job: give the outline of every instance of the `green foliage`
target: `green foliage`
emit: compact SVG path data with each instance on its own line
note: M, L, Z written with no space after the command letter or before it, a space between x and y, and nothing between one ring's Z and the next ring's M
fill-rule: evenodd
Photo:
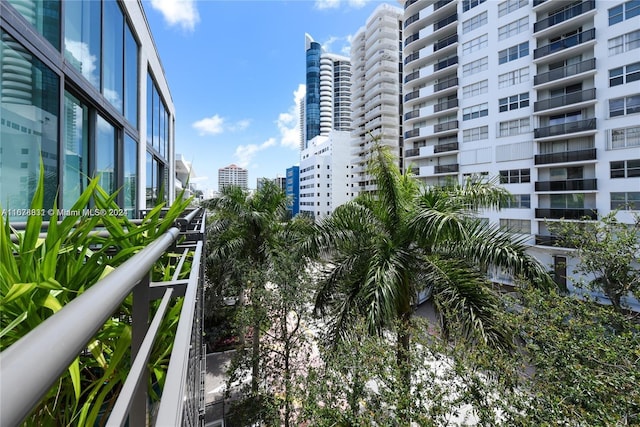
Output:
M614 211L594 222L583 223L571 221L554 222L548 224L549 230L559 238L559 245L570 248L575 248L575 252L570 255L579 261L573 274L579 274L594 278L587 283L579 282L575 284L579 287L586 287L604 292L616 309L620 310L625 307L623 298L632 294L640 301L640 222L640 217L636 215L633 223L623 223L617 220L618 211Z
M112 212L120 211L115 202L115 194L109 195L98 185L99 179L95 177L71 208L69 216L58 218L55 201L46 237L40 237L42 216L28 216L25 231L17 231L11 225L8 218L2 217L0 236L0 326L0 349L6 349L145 246L166 231L183 212L189 200L174 204L160 217L162 205L158 206L147 215L141 225L137 226L123 216L107 215L82 216L82 212L92 201L97 211ZM89 343L86 351L77 358L25 421L26 425L93 425L103 411L112 405L130 366L131 326L122 320L131 317L131 298L129 297ZM156 374L154 380L162 382L167 362L167 345L154 348L151 365ZM175 326L181 302L177 301L165 320L159 341L163 341ZM44 178L41 167L40 179L31 204L32 211L41 213L44 201ZM170 258L164 258L154 274L161 276L171 262ZM109 232L107 237L94 231L102 229Z

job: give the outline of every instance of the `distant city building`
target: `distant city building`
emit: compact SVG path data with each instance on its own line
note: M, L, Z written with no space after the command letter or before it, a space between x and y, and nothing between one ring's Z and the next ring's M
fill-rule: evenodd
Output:
M361 192L375 189L375 185L366 173L366 167L373 142L390 147L392 152L398 159L398 166L402 169L402 140L401 136L402 116L401 90L402 86L402 28L403 10L384 3L377 7L368 19L365 26L359 29L353 37L351 46L352 80L352 131L353 179L355 191Z
M44 209L52 208L57 194L59 209L70 209L86 186L90 176L98 176L102 187L110 194L120 190L115 200L133 218L140 209L151 208L161 199L174 201L174 131L175 111L167 81L140 2L84 0L66 2L30 1L0 1L1 30L0 61L0 87L2 124L0 131L0 204L16 213L29 207L36 188L41 158L45 176ZM23 216L10 215L10 220L24 220Z
M307 147L308 141L319 135L327 135L331 130L346 131L351 130L351 68L350 59L344 56L323 52L321 45L313 40L309 34L305 34L306 58L306 95L303 103L304 109L300 112L304 114L302 121L303 125L303 148Z
M234 164L225 167L218 170L218 187L221 192L223 188L229 186L237 186L243 189L248 189L248 171Z
M353 195L353 189L351 181L350 144L349 146L350 133L345 131L332 131L327 135L318 135L308 143L308 147L302 151L299 172L299 190L300 194L299 203L299 213L307 215L313 218L320 219L331 214L336 207L352 199Z
M286 178L284 177L276 177L273 181L278 187L284 191L286 191Z
M196 188L192 181L196 175L191 162L187 161L182 154L175 153L175 171L176 175L175 186L176 197L184 190L183 197L187 198L194 194L196 190Z
M291 217L296 216L299 212L299 202L300 190L299 176L300 166L293 166L286 169L286 183L285 192L288 199L288 203L287 208L290 213Z

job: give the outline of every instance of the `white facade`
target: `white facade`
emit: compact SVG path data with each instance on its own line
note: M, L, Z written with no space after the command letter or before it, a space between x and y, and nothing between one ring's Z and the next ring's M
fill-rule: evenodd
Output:
M546 225L549 221L572 220L603 215L626 202L635 202L635 212L640 206L640 13L631 1L594 1L562 2L553 0L459 1L405 1L404 52L404 123L405 167L411 167L420 180L432 184L442 184L448 179L460 180L469 174L497 177L516 198L512 208L485 214L492 221L516 229L529 236L533 254L562 275L570 275L575 262L570 259L570 250L556 247ZM632 210L619 213L619 220L632 221ZM561 267L568 256L568 267Z
M331 131L327 136L320 135L310 140L306 149L301 152L299 180L300 184L299 212L314 218L318 220L330 214L336 207L349 201L353 195L353 189L351 181L351 165L349 159L350 145L349 147L350 135L347 131Z
M225 167L218 170L218 187L220 192L225 186L237 186L247 190L248 186L248 171L234 164Z
M352 75L352 151L354 170L353 184L358 192L371 190L375 188L366 172L366 165L371 148L375 138L379 138L379 143L390 147L399 159L399 165L402 166L401 121L401 68L402 53L400 47L402 40L402 9L385 4L380 4L368 19L365 26L359 29L353 38L351 49Z

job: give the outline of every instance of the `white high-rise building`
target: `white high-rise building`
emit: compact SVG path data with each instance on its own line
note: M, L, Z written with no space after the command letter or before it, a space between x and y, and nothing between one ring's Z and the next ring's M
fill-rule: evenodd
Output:
M637 1L475 0L408 1L404 1L404 127L405 165L411 164L418 178L429 184L440 184L450 179L461 180L468 175L495 177L516 197L507 209L485 213L490 220L529 236L533 254L556 270L557 281L564 285L574 266L570 250L552 246L555 240L547 228L548 221L595 219L617 208L625 209L617 215L621 221L632 222L632 213L640 210L640 8Z
M301 157L299 173L299 213L318 219L322 218L330 214L336 207L349 201L353 195L353 189L351 181L351 166L349 153L350 149L349 143L350 137L349 131L332 131L327 135L318 135L309 142L307 148L301 152Z
M218 187L221 192L223 188L227 186L237 186L247 190L248 186L248 171L232 163L231 165L218 169Z
M401 136L402 110L401 98L402 52L401 48L402 36L402 10L384 3L376 8L363 27L358 30L352 40L351 51L352 73L352 151L354 168L353 179L354 187L358 192L371 190L375 187L366 173L366 163L375 137L379 143L391 147L392 152L397 155L400 167L402 167L402 141Z

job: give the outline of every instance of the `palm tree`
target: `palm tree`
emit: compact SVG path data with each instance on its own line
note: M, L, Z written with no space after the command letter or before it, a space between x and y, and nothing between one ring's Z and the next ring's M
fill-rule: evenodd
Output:
M232 186L224 188L219 198L213 200L210 204L215 213L208 231L211 241L208 248L209 253L207 263L209 272L208 276L213 283L222 282L228 283L238 288L241 306L247 302L252 305L252 353L251 357L252 371L252 393L257 396L258 388L260 360L260 332L262 317L259 310L259 290L264 288L264 272L268 271L273 262L271 258L277 235L286 217L286 195L275 183L268 182L252 195L238 187Z
M337 339L344 339L358 319L363 318L370 334L380 334L391 327L397 336L396 355L403 395L408 396L411 380L409 359L411 339L411 319L419 292L430 287L433 291L433 301L440 316L443 332L448 335L454 328L467 340L505 346L510 345L509 332L497 320L495 314L499 308L499 301L486 278L487 267L495 266L540 284L551 284L551 279L540 264L526 254L524 242L513 240L511 235L477 219L475 215L481 208L496 208L510 196L507 191L491 183L471 180L462 185L453 184L446 187L421 187L417 180L400 173L388 148L376 144L368 170L378 186L375 192L362 194L352 201L337 208L332 215L320 222L308 249L326 261L315 303L318 312L329 317L330 335ZM398 417L406 424L409 419L409 403L398 403Z

